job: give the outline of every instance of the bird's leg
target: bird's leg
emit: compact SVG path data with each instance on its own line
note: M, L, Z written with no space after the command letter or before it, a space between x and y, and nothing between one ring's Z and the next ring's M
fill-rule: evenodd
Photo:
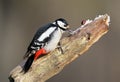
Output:
M61 46L61 43L59 41L57 49L62 53L60 54L64 54L64 52Z

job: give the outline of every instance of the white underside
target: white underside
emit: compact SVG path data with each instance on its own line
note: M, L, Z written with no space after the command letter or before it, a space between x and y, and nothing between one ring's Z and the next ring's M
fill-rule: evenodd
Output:
M59 29L55 31L52 37L52 38L45 47L44 47L47 52L49 52L53 50L57 47L58 43L59 42L61 37L62 37L62 30L58 28Z

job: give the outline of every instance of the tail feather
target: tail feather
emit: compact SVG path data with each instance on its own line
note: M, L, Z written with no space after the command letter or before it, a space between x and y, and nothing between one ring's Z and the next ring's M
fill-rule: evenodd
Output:
M30 56L30 51L27 51L23 57L23 59L25 59Z
M27 60L23 67L23 70L25 74L30 68L34 60L34 55L31 55Z

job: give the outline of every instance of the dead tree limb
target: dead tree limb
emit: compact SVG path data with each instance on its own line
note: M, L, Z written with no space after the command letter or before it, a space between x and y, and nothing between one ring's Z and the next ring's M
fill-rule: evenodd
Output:
M74 31L72 32L70 36L66 37L61 40L62 44L62 47L64 51L64 54L61 54L57 49L47 55L43 57L38 59L38 60L33 63L31 69L26 73L21 72L22 68L22 67L24 64L24 62L23 62L13 69L10 73L10 78L9 76L10 82L40 82L44 82L48 79L57 74L68 64L77 58L90 48L95 42L99 40L100 37L107 33L109 25L110 19L110 18L106 13L105 15L101 15L93 20L87 20L85 24L78 28Z

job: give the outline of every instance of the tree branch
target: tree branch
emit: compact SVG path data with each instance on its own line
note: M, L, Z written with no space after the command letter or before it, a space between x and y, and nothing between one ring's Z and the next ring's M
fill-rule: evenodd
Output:
M66 37L61 40L62 47L64 51L64 54L62 54L56 49L52 52L45 56L40 58L34 62L33 63L31 69L26 73L21 72L22 70L22 68L26 60L25 60L11 71L10 73L10 77L9 78L10 82L44 82L48 79L57 74L68 64L77 58L90 48L95 42L99 40L100 37L107 33L109 25L110 19L110 18L107 14L105 15L100 15L100 16L95 18L92 22L92 20L87 20L85 24L78 28L74 31L72 32L70 36Z

